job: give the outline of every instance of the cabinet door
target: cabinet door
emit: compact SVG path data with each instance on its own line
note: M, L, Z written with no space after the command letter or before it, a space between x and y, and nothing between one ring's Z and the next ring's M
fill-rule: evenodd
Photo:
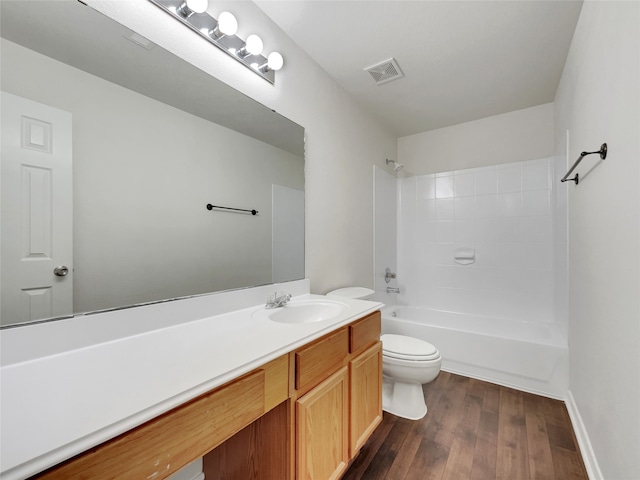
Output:
M348 452L348 367L344 367L299 399L296 403L297 428L296 437L297 463L296 468L298 480L326 480L339 478L345 470L349 461Z
M366 441L382 419L382 344L380 341L350 362L350 374L351 378L350 389L351 412L350 425L350 454L352 458Z

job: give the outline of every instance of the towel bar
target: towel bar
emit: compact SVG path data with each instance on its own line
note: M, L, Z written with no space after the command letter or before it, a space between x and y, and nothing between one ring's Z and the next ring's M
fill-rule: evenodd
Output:
M585 156L598 153L601 159L606 159L607 153L607 143L602 143L600 150L591 152L582 152L579 157L561 180L561 182L574 181L576 185L579 183L579 175L577 172L573 178L568 178L568 177L578 165Z

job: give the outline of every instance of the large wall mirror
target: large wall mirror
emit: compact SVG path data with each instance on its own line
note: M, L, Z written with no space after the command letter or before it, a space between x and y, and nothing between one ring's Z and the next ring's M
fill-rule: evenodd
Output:
M2 298L0 324L6 327L38 320L304 278L304 129L76 0L53 1L1 1L2 94L1 283ZM205 208L209 205L258 211L254 214L242 211Z

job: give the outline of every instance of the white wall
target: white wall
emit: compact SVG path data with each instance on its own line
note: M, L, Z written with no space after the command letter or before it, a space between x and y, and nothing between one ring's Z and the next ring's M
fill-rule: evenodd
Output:
M551 156L553 151L553 104L542 105L461 124L420 133L398 139L398 160L405 165L405 173L412 175L419 175L536 159Z
M553 159L553 179L552 199L554 223L553 241L554 257L554 293L555 297L554 304L555 320L565 338L568 339L568 321L569 317L568 310L569 306L568 279L568 191L567 184L563 184L559 181L567 173L567 137L555 138L555 153Z
M375 272L374 281L375 299L387 305L393 305L397 303L397 294L385 292L387 287L397 287L398 279L392 279L387 284L385 280L385 269L390 268L392 272L397 273L397 211L397 180L396 176L375 165L374 170L374 216L375 232L374 245L375 253L374 266Z
M73 116L74 180L74 311L81 312L193 294L272 282L271 242L272 183L300 189L304 187L303 162L300 157L179 110L2 39L3 65L2 82L3 90L71 112ZM210 203L260 210L258 216L207 211L205 205Z
M400 180L399 265L400 303L446 311L534 322L554 322L553 208L551 199L553 158L534 160L410 177ZM465 265L455 262L454 253L458 248L475 250L475 262Z
M592 446L583 450L593 478L618 479L636 479L640 471L640 334L640 188L640 2L586 1L583 6L555 101L556 148L561 156L566 130L569 130L569 161L573 162L583 150L597 150L602 142L607 142L609 147L607 159L601 162L593 156L587 157L578 168L581 178L580 185L566 184L569 194L569 306L570 388L579 440Z
M131 2L103 0L89 0L89 4L246 94L303 126L306 132L305 161L305 215L305 248L306 276L310 278L312 291L317 294L348 285L373 286L373 216L371 201L373 193L372 164L384 165L385 158L394 158L396 154L395 138L359 108L351 97L290 39L252 2L212 2L209 12L216 17L222 10L229 10L238 16L240 25L239 36L245 39L249 33L258 33L263 37L266 51L279 50L285 58L285 66L277 75L274 87L225 54L201 39L149 2Z

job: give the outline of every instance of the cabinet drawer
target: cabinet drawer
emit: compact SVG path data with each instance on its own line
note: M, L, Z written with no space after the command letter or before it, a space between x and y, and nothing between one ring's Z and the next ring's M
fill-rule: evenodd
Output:
M344 361L348 354L349 342L349 334L347 328L343 328L295 352L295 386L298 391L305 391L314 386L324 379L343 365Z
M183 466L210 451L262 415L265 408L265 370L257 370L237 380L205 394L54 468L37 477L40 480L66 480L72 478L89 478L93 480L107 480L117 478L133 478L138 479L165 478Z
M372 345L380 340L381 328L381 313L378 311L349 326L350 339L350 343L349 347L350 353L355 353L367 347Z

